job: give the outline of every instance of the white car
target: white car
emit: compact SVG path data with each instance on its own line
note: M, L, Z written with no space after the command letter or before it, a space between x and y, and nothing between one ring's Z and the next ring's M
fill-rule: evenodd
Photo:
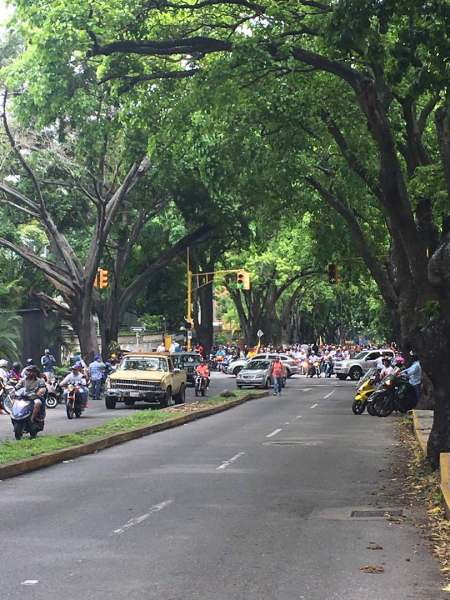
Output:
M279 357L286 369L287 375L288 378L295 374L300 373L300 366L299 361L291 356L285 354L269 353L259 353L252 357L251 360L268 360L272 361ZM240 371L247 366L249 359L240 359L231 362L228 366L227 373L237 376Z
M366 350L361 352L351 359L334 361L333 370L338 379L344 380L349 376L352 380L356 381L360 379L368 370L377 366L377 361L383 353L393 359L395 353L390 349L378 349L376 350Z

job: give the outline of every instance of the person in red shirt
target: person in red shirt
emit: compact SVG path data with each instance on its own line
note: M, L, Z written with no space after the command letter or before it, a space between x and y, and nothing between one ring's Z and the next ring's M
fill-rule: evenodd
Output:
M285 369L280 358L278 356L273 362L271 368L271 376L273 384L273 395L280 395L282 390L283 377L285 377L286 373Z
M206 387L210 386L209 385L210 379L209 380L210 374L209 369L207 361L204 358L201 363L196 367L196 373L202 377L206 379L207 383L206 382Z

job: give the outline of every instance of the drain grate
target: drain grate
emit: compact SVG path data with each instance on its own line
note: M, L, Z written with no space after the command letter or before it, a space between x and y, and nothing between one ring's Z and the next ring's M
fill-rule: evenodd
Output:
M382 510L356 510L352 511L350 516L354 518L373 518L394 517L403 517L403 510L390 510L386 509L386 510L380 509Z

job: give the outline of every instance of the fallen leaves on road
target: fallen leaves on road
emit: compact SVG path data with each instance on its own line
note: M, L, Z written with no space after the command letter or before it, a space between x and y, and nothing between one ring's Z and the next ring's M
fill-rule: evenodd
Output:
M405 503L414 509L416 525L428 539L431 550L441 563L441 571L448 584L443 590L450 592L450 521L446 519L442 504L442 497L439 487L440 481L439 472L432 472L412 432L411 428L405 420L399 425L398 434L402 444L408 454L403 474L406 484L403 489ZM426 520L421 520L420 513L426 516Z
M367 547L368 550L382 550L383 548L382 546L375 542L369 542L369 544Z
M382 565L373 565L369 564L362 567L360 567L360 571L367 573L378 574L384 573L385 569Z

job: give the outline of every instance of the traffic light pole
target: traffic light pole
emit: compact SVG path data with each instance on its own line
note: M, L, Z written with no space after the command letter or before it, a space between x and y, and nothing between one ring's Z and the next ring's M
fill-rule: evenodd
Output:
M186 321L190 324L191 328L187 330L186 334L187 340L187 350L189 353L192 349L192 337L191 339L193 322L192 315L192 308L193 304L192 299L192 273L190 265L190 249L188 246L187 251L187 312Z
M186 317L186 322L190 325L190 329L187 329L187 349L190 353L192 349L192 338L193 316L193 287L192 282L194 276L198 278L203 277L207 277L207 282L201 285L200 285L198 279L196 289L199 289L207 285L213 285L215 275L237 273L235 274L246 273L243 269L223 270L215 271L211 272L193 273L191 269L190 250L188 246L187 251L186 267L187 283L187 291L186 306L187 310ZM250 286L250 276L248 273L247 277L247 285ZM212 279L208 280L210 275Z

